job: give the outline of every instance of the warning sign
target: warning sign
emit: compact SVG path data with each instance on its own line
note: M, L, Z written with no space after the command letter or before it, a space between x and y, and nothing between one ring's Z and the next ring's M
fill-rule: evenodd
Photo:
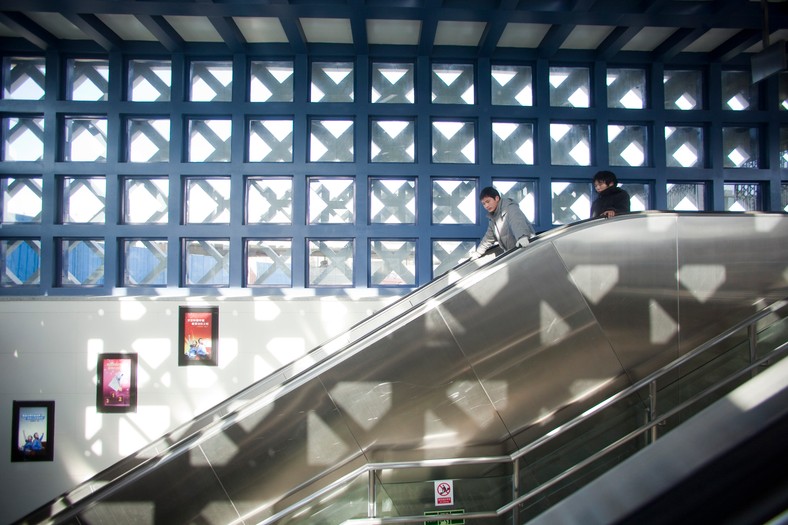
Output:
M434 482L435 506L453 505L454 503L453 480L438 480Z

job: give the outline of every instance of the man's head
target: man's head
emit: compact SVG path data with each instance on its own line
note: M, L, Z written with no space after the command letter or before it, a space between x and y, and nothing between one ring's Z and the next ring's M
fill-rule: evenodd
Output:
M492 187L486 187L481 190L480 196L480 200L483 206L488 213L494 213L499 205L501 197L499 191Z
M593 178L593 183L595 190L599 193L610 187L616 186L618 182L617 178L613 172L604 170L606 171L600 171L595 174Z

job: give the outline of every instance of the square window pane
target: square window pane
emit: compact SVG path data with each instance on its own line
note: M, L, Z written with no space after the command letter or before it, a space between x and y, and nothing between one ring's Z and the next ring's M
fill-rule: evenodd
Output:
M63 177L63 202L62 207L63 213L62 220L64 224L87 223L104 223L106 206L106 181L104 177L79 178Z
M166 224L168 220L168 205L169 183L168 178L130 178L124 180L124 224Z
M738 111L758 109L758 84L751 84L751 73L747 71L722 71L721 75L722 105L722 109Z
M45 83L46 69L44 57L4 57L2 74L3 82L3 98L19 100L43 100L45 93Z
M0 191L2 195L2 223L10 224L17 223L40 223L42 210L42 179L38 177L23 178L7 177L0 179Z
M647 127L639 125L631 125L609 124L608 129L609 157L609 162L611 166L631 166L638 167L647 165L646 154L648 150L647 139Z
M778 78L778 97L780 110L788 110L788 72L780 72Z
M172 73L170 60L130 60L129 65L129 99L136 102L167 102L171 100Z
M781 168L788 168L788 127L784 126L780 128L779 147L779 163Z
M492 105L499 105L522 106L533 106L533 86L532 69L530 66L508 65L492 65L491 70Z
M311 119L310 124L310 133L309 156L310 162L354 162L354 121L347 119Z
M537 183L533 180L509 179L499 179L497 178L493 180L493 186L498 190L502 197L508 197L518 204L528 220L533 224L538 216L536 208L537 194Z
M724 189L724 211L737 212L762 211L762 201L761 188L760 184L754 183L725 183L723 187Z
M668 183L666 187L667 191L667 206L669 211L702 211L706 210L705 203L706 188L704 183L691 183L678 182L674 183Z
M371 178L369 182L370 222L374 224L416 224L416 179L388 178Z
M433 64L432 69L432 92L431 99L433 104L458 104L471 105L475 103L474 66L471 64Z
M354 66L352 62L313 62L311 70L310 102L354 102Z
M323 240L308 240L309 261L308 272L308 284L313 287L326 286L353 286L353 266L354 260L353 255L354 243L353 239L325 239Z
M229 286L229 263L230 241L225 239L184 239L185 264L184 281L184 286Z
M291 178L261 178L251 177L246 180L247 187L246 196L247 200L246 207L246 224L292 224L293 190L293 183Z
M534 165L533 123L505 122L492 122L492 155L494 164L517 164Z
M416 241L410 240L394 240L370 239L370 286L414 286L416 282Z
M415 161L415 122L411 120L394 120L372 119L370 125L370 152L371 162L398 162L411 163Z
M229 177L221 178L186 178L185 183L185 215L187 224L230 224L230 199L231 181Z
M43 159L44 149L44 117L4 117L2 121L3 161L39 161Z
M642 69L627 69L611 68L607 70L606 82L607 86L607 108L642 109L646 108L646 72Z
M350 178L309 178L308 224L353 224L355 216L354 211L355 202L354 197L354 180Z
M477 197L477 179L432 179L432 224L477 224L477 212L479 205Z
M781 208L783 212L788 212L788 183L781 183Z
M252 61L250 69L250 102L293 102L293 74L294 70L292 61Z
M248 156L249 162L293 162L293 119L281 119L259 120L251 119L249 123L249 133Z
M722 127L723 153L723 168L759 168L759 141L757 128L739 127Z
M107 150L107 118L79 118L75 117L64 119L65 130L64 161L69 162L106 162Z
M231 162L231 143L232 121L228 119L213 119L207 120L193 119L188 121L189 131L189 162Z
M197 102L226 102L232 100L232 93L233 73L231 61L193 61L190 66L190 96L189 100Z
M591 126L587 124L550 123L551 147L551 164L556 165L579 166L591 166Z
M394 103L413 104L415 100L414 63L372 63L372 69L371 92L370 99L372 103Z
M703 90L703 78L701 72L696 70L674 70L670 71L665 71L663 78L665 102L665 109L686 110L699 109L703 109L703 100L702 96Z
M109 75L109 61L100 59L67 59L67 67L66 99L76 101L106 101L108 97Z
M619 186L630 195L630 211L633 212L644 211L650 209L650 184L634 183L619 183Z
M555 225L568 224L589 218L592 199L592 186L591 182L552 181L551 186L552 222Z
M246 286L283 286L288 287L292 285L292 241L288 239L248 239L246 247Z
M0 239L0 259L3 270L0 276L0 286L32 286L40 284L41 241L36 239Z
M127 132L128 142L127 147L129 162L169 162L170 132L170 119L153 119L131 118L127 122Z
M61 239L61 264L60 285L65 286L98 286L104 284L104 268L105 242L100 239Z
M704 167L705 163L703 141L703 129L699 127L687 127L665 126L666 153L666 167Z
M137 286L165 286L167 282L167 261L168 241L164 239L136 239L124 241L124 286L130 287Z
M590 72L588 68L580 67L550 67L549 80L550 107L563 107L586 108L590 107Z
M432 240L432 267L433 279L455 268L462 260L467 258L471 251L475 250L478 239L474 240Z
M476 160L476 135L475 122L463 121L433 121L432 126L432 162L437 163L475 164Z

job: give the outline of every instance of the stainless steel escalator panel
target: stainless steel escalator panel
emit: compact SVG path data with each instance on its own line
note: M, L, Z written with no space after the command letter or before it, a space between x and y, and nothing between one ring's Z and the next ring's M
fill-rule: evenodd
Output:
M528 435L545 431L567 416L558 413L571 402L608 392L614 387L621 387L625 378L624 371L590 312L582 296L575 287L553 245L547 243L533 246L512 258L508 264L498 267L464 293L453 296L439 306L472 367L484 386L502 420L514 436L532 428Z

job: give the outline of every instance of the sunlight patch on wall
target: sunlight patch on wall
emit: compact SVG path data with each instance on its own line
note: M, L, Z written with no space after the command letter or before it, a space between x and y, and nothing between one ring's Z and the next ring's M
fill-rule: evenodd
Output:
M704 303L713 296L726 279L726 268L722 265L709 264L697 265L688 264L680 267L678 274L678 280L699 302Z
M593 304L598 304L615 286L619 280L619 269L617 265L607 264L601 264L597 265L591 264L589 265L579 265L572 269L570 273L570 277L585 298Z
M220 369L225 369L237 358L239 353L238 346L238 340L234 338L220 338L220 342L219 346L220 350L218 365Z
M570 327L546 301L540 301L540 333L541 343L546 346L554 345L558 343L567 336L570 331Z
M103 426L103 419L102 414L98 413L95 407L91 406L85 408L85 431L84 436L86 440L92 439L99 433Z
M477 381L459 381L452 384L447 391L447 397L452 401L453 405L457 407L470 419L476 424L477 428L486 428L492 424L496 419L496 411Z
M276 360L278 365L276 368L285 365L306 354L305 342L303 338L297 337L277 337L271 339L266 346L266 350L270 356Z
M348 321L348 310L346 305L342 302L332 297L321 298L320 305L320 317L329 336L345 331Z
M137 406L137 414L129 414L118 421L118 451L121 456L127 456L146 446L152 441L165 433L171 424L171 416L170 407L159 405L157 406Z
M172 356L171 340L167 338L138 338L133 341L130 348L139 355L140 362L145 364L152 369L157 369L165 364Z
M87 360L87 364L86 369L90 371L95 371L97 368L98 356L104 352L104 339L87 339L87 350L86 354ZM97 378L95 376L92 383L97 384Z
M331 391L331 396L340 408L344 409L346 414L360 427L368 431L381 421L390 410L392 405L393 387L389 382L360 382L339 382Z
M678 325L673 319L661 306L658 302L652 299L649 303L650 329L650 342L653 344L663 344L669 341L673 336L677 334L678 329Z
M498 412L506 409L508 405L508 383L504 381L484 381L483 385Z
M330 466L336 465L343 456L348 451L348 447L318 415L313 412L309 412L307 420L307 461L309 465Z
M461 445L463 440L457 435L457 431L446 425L441 417L431 410L426 410L424 416L424 432L423 445L427 448L451 446L452 445Z
M254 304L254 319L260 321L272 321L278 318L281 314L281 308L275 303L267 299L255 299Z
M187 383L190 388L205 390L213 388L217 384L218 380L217 374L211 367L201 366L189 366L187 372Z
M147 312L146 307L141 303L135 299L131 298L124 298L119 301L120 313L120 319L124 321L135 321L141 319Z

